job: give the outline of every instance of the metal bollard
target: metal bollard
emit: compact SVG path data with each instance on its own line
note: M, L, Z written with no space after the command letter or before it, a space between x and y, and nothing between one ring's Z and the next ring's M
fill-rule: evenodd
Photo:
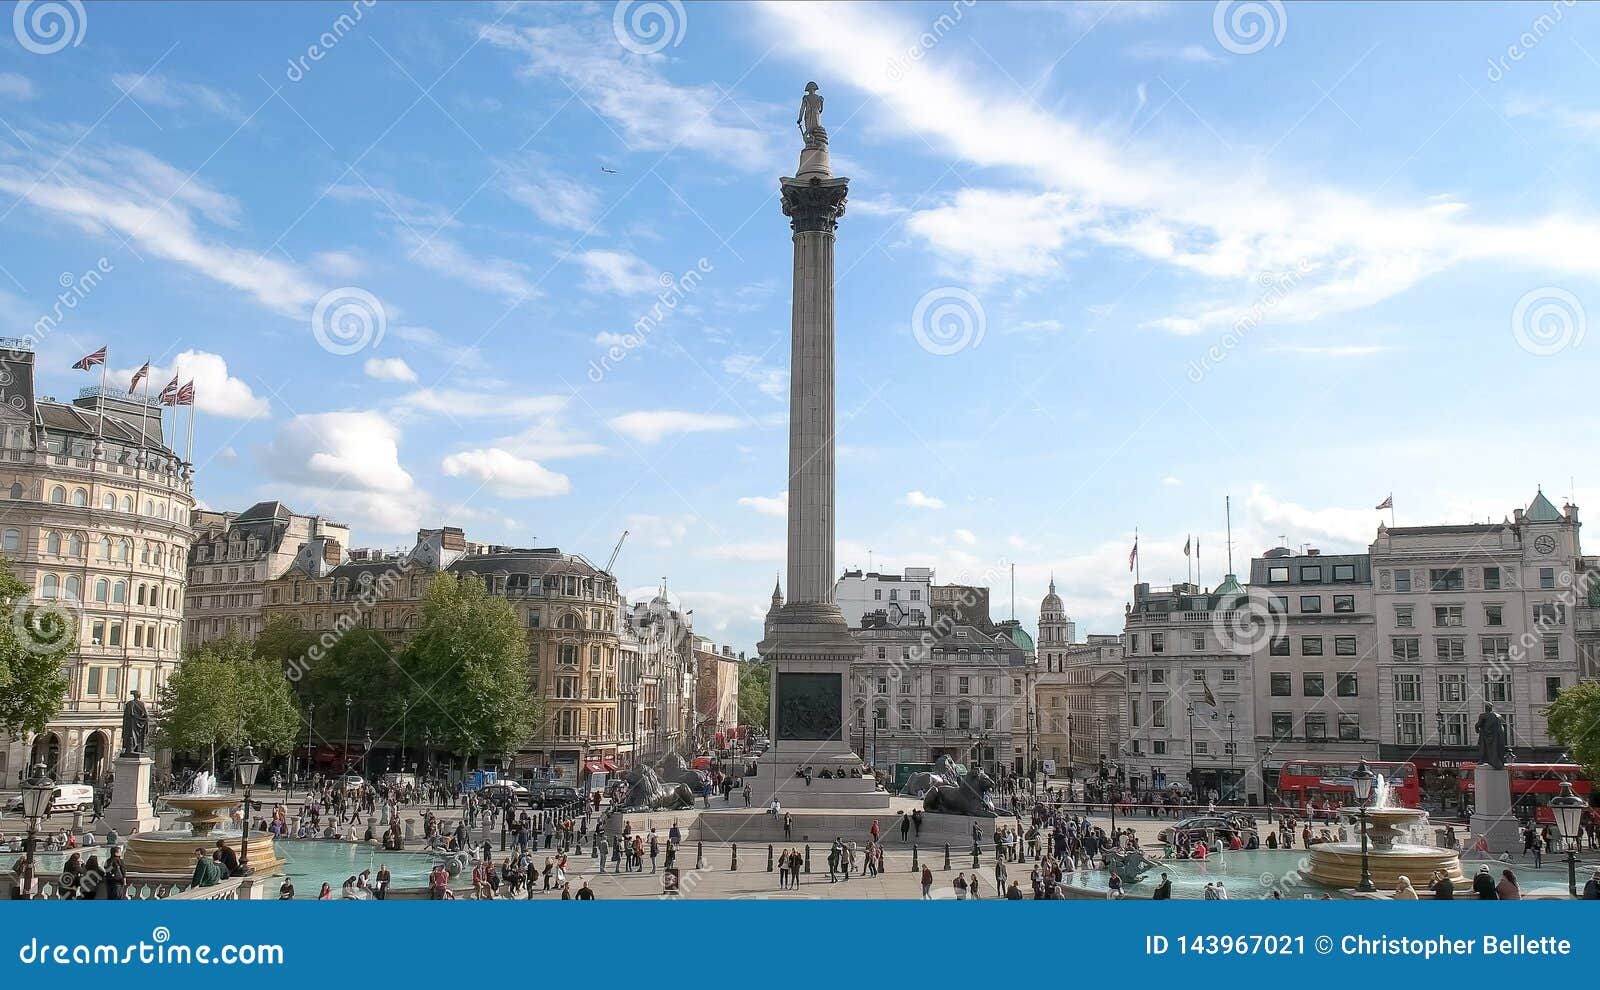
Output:
M774 872L774 848L772 844L769 844L768 849L767 868L767 872Z
M978 847L974 845L972 852L972 868L976 870L979 866L979 860L980 852Z
M804 873L809 874L812 872L811 867L811 850L808 843L804 850Z
M943 869L947 870L951 869L951 856L950 847L947 842L944 847L944 864Z
M918 849L915 843L912 847L913 857L912 855L911 868L914 873L919 868L918 857Z
M731 859L730 870L734 871L738 871L738 848L736 843L733 843L731 847Z
M703 846L703 841L697 841L697 852L695 869L704 869Z

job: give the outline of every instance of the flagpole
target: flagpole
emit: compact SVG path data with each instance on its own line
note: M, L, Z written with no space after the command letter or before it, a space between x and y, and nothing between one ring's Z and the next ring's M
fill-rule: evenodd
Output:
M107 386L107 374L109 362L108 351L106 358L101 362L102 376L101 393L99 397L98 410L97 436L103 439L103 431L105 404L105 393Z
M149 368L148 357L145 366L145 373L142 378L145 391L144 396L144 402L141 408L141 424L140 447L142 452L146 442L148 402Z
M1227 543L1227 560L1228 568L1227 572L1229 575L1234 574L1232 556L1231 523L1231 496L1225 496L1225 504Z
M1134 555L1134 560L1136 579L1136 584L1142 583L1141 576L1141 563L1139 559L1138 548L1138 530L1136 526L1135 532Z
M189 405L190 413L188 427L187 450L187 455L186 459L191 466L193 462L192 458L194 427L194 423L196 410L192 397Z
M1191 555L1187 552L1192 536L1186 540L1186 582L1193 583L1193 561Z
M1195 558L1196 580L1197 584L1203 586L1203 573L1200 560L1200 550L1201 552L1200 540L1196 537L1195 544Z

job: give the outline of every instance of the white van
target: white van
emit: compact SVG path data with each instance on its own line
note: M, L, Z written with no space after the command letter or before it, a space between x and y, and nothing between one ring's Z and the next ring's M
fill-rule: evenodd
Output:
M88 812L92 810L94 801L94 789L91 785L77 784L60 784L55 787L51 802L46 817L59 813L71 813L77 811ZM21 814L22 809L22 797L19 793L8 801L4 809L9 813Z

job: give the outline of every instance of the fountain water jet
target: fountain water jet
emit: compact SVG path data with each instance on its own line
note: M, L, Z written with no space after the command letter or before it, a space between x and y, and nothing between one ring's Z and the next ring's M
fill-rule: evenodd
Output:
M1456 851L1414 840L1416 830L1426 827L1428 816L1425 811L1399 806L1386 779L1379 777L1373 790L1372 804L1366 811L1369 867L1372 879L1379 890L1393 891L1401 874L1410 877L1416 886L1424 888L1433 874L1438 871L1458 883L1463 881L1459 857ZM1345 808L1340 813L1356 834L1353 840L1313 845L1309 850L1307 876L1318 883L1337 888L1355 888L1361 879L1360 817L1356 808Z

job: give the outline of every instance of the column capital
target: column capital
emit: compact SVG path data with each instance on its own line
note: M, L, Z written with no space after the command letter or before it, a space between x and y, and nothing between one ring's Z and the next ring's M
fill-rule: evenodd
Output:
M785 178L781 180L782 207L785 215L791 218L791 226L794 233L811 232L833 233L837 228L838 220L845 212L848 178L824 179L816 178L808 180Z

